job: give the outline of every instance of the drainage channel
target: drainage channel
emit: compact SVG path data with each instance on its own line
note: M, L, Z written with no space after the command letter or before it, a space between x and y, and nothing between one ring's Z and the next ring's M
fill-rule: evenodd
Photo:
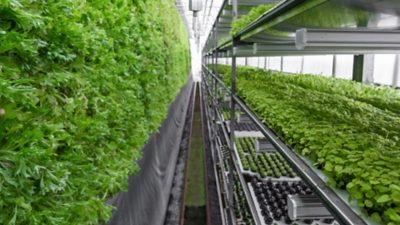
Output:
M195 101L192 125L192 129L188 155L186 175L186 184L184 201L185 205L184 212L184 219L180 224L189 225L203 225L207 224L206 201L205 170L204 153L201 113L199 84L197 82L196 87Z

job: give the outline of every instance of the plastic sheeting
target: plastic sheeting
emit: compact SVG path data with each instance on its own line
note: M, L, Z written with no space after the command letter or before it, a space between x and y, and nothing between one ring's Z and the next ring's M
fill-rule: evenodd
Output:
M164 223L173 179L183 130L185 123L185 119L193 85L192 77L188 81L182 89L180 93L175 100L170 106L168 116L160 128L159 132L151 136L148 142L142 150L143 154L142 158L138 163L141 169L136 175L129 177L128 192L122 192L109 201L111 204L117 207L108 223L110 225L160 225Z

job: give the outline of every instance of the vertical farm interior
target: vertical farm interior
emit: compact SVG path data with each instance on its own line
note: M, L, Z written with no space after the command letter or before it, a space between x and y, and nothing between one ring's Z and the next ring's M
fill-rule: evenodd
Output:
M0 4L0 225L89 225L93 224L128 225L400 225L400 2L390 0L154 0L2 0Z

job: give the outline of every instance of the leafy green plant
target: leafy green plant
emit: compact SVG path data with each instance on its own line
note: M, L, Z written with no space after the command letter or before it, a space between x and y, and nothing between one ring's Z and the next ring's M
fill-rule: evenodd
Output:
M172 0L158 1L99 0L91 1L65 0L33 1L22 0L6 0L0 2L0 107L3 113L0 117L0 224L98 224L107 220L111 214L111 207L105 203L107 199L126 188L128 175L136 173L139 169L135 161L141 157L140 150L150 134L156 131L166 115L168 105L174 98L186 80L189 67L189 51L187 33Z
M273 8L278 3L271 3L264 5L260 5L251 9L249 13L246 15L244 15L237 19L233 21L231 25L232 27L231 31L230 32L231 35L234 35L243 29L252 22L259 17L264 13Z
M289 145L297 152L311 159L330 178L329 183L338 188L345 189L349 192L352 199L356 199L360 207L376 221L392 225L400 223L400 144L400 118L399 111L400 96L399 92L389 88L376 87L343 80L339 80L309 75L288 75L284 73L243 67L237 70L237 86L239 95L258 115L269 126ZM229 84L230 67L220 65L220 74L226 74L225 81Z

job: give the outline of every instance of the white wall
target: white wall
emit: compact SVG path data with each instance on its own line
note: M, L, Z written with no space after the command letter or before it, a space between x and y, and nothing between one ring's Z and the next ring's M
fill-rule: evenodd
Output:
M293 73L302 73L303 65L303 57L299 56L291 56L289 57L284 57L283 62L283 71Z
M281 57L268 57L268 63L267 68L270 69L275 70L279 70L280 72L281 68Z
M265 68L265 64L266 62L265 57L258 57L258 66L257 67L261 68Z
M237 65L245 66L246 64L246 58L244 57L237 57L236 62Z
M295 73L301 73L327 76L333 76L337 78L351 80L352 78L353 65L354 55L336 55L334 64L334 55L319 55L317 56L292 56L278 57L248 57L250 58L240 57L237 58L237 65L245 66L243 65L275 70L280 71L282 68L284 72ZM376 83L386 85L393 85L393 82L396 82L397 87L400 87L400 55L396 58L396 55L392 54L374 55L373 76L373 82ZM231 65L231 58L222 58L218 61L222 64ZM393 73L397 72L397 78L396 80ZM399 61L397 65L395 60ZM284 65L280 65L282 61ZM396 64L398 68L395 68Z
M376 83L388 85L392 85L393 79L395 60L396 56L392 54L388 55L381 55L377 54L376 56L375 54L374 71L374 82Z
M333 57L332 55L324 55L320 56L304 56L304 60L303 73L321 75L326 76L330 76L332 75Z
M250 57L248 58L247 59L247 65L249 66L258 67L258 58L256 57Z
M336 70L335 75L336 78L346 79L351 80L352 78L353 65L354 57L353 55L336 55L336 59L335 70Z

